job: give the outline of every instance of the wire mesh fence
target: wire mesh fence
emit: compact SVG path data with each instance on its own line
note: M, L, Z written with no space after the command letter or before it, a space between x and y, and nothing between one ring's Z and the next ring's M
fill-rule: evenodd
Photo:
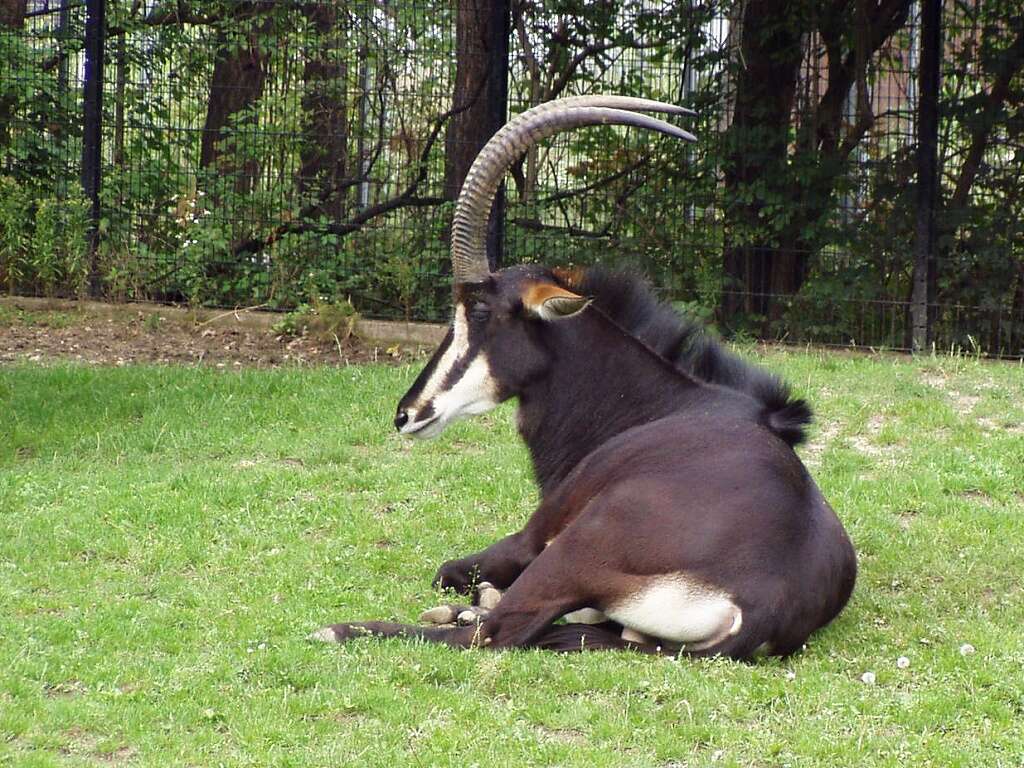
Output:
M931 344L1012 357L1024 353L1024 248L1021 174L1024 89L1024 13L1013 0L898 0L817 4L624 0L587 4L484 0L274 0L159 3L154 0L0 0L0 279L8 293L65 294L279 308L348 298L368 316L441 321L448 313L447 230L460 177L492 123L552 97L597 92L640 95L688 105L700 114L686 125L702 139L693 146L625 129L598 127L558 137L529 152L510 172L493 250L504 263L609 264L642 270L666 297L731 334L794 341L906 349L912 345L915 277ZM922 122L929 103L938 110L934 185L922 188ZM931 6L942 23L938 48L922 36L922 16ZM927 56L940 63L937 93L920 76Z

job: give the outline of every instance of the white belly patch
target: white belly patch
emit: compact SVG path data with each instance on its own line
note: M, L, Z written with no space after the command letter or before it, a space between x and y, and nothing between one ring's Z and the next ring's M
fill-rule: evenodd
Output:
M639 590L628 598L606 608L604 612L609 618L636 632L666 641L682 643L695 650L715 644L739 632L742 624L742 611L727 593L696 581L682 574L674 574L652 578Z

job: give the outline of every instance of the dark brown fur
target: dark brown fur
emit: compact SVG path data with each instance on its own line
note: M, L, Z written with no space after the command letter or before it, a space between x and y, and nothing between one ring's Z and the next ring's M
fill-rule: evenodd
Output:
M586 606L603 610L636 593L652 577L679 574L729 594L742 611L741 631L698 652L744 658L760 650L786 655L800 648L810 634L836 616L850 596L856 575L855 554L845 531L793 450L810 415L803 401L792 401L782 382L732 356L688 323L669 317L641 283L599 273L572 277L572 284L539 267L518 267L496 274L487 285L463 286L459 299L476 314L470 347L486 351L503 398L518 397L520 432L530 451L543 500L525 528L481 552L443 565L434 581L465 592L480 578L509 589L499 605L479 627L444 629L378 623L334 626L339 640L366 630L379 635L412 635L460 646L518 647L537 646L566 651L593 648L628 648L657 653L659 645L625 642L607 627L553 624L562 615ZM543 283L557 284L595 298L592 306L565 320L542 321L524 311L523 296ZM422 376L399 406L414 401Z

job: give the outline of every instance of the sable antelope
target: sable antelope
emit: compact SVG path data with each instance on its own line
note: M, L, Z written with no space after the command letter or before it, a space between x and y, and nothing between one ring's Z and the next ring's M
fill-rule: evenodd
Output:
M682 108L642 99L599 96L564 99L527 110L504 126L479 153L461 192L453 224L454 321L439 349L398 405L395 425L404 436L435 437L454 419L484 412L513 397L518 399L518 428L529 449L543 500L524 528L481 552L442 564L434 583L472 594L478 578L507 591L491 610L474 609L479 619L466 626L418 626L379 622L330 625L312 637L341 642L359 635L408 636L458 646L541 647L564 651L609 647L743 658L759 653L786 655L799 649L811 633L834 618L849 599L856 575L856 557L845 530L795 453L811 413L777 378L740 360L657 300L638 279L596 270L569 272L525 265L490 273L485 253L485 227L495 193L507 168L532 144L559 131L587 125L612 123L648 128L690 141L693 135L638 110L692 115ZM448 622L463 609L450 605L424 615Z

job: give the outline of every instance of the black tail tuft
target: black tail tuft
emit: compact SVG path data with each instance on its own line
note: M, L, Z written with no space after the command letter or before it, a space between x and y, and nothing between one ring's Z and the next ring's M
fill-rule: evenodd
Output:
M768 425L770 429L789 445L794 447L806 441L806 428L812 421L812 412L810 407L804 399L796 399L791 401L779 410L769 412L768 419Z
M811 423L813 416L811 408L804 399L791 399L789 388L777 380L765 382L755 396L765 404L765 424L775 434L788 444L794 447L806 441L806 427Z

